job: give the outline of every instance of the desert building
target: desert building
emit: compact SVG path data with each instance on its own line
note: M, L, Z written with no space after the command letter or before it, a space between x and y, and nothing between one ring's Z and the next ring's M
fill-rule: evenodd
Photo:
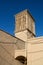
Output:
M15 36L13 36L6 32L2 30L0 30L0 65L43 65L43 37L36 37L35 32L35 20L34 19L28 10L25 10L15 15L15 32L14 30Z

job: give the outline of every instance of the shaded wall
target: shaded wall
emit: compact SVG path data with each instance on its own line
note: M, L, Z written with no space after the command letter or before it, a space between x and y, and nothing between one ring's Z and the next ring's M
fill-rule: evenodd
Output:
M25 48L25 42L19 39L8 34L6 32L0 31L0 65L23 65L23 64L16 60L15 59L15 50Z

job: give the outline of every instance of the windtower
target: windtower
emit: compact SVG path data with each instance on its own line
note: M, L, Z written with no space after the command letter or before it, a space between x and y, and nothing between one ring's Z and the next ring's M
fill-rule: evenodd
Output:
M35 23L34 19L28 10L25 10L15 15L15 24L16 22L15 29L15 36L23 40L24 41L25 41L30 38L33 37L35 37Z

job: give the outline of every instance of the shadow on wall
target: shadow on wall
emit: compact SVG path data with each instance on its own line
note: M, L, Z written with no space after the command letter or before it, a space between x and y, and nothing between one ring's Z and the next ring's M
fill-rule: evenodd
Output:
M23 56L17 56L15 59L19 61L25 65L27 65L27 58Z

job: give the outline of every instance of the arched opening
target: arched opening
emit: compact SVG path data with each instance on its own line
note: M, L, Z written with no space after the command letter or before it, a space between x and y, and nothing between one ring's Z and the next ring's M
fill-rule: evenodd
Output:
M16 59L17 60L26 65L27 65L27 58L23 56L17 56Z

